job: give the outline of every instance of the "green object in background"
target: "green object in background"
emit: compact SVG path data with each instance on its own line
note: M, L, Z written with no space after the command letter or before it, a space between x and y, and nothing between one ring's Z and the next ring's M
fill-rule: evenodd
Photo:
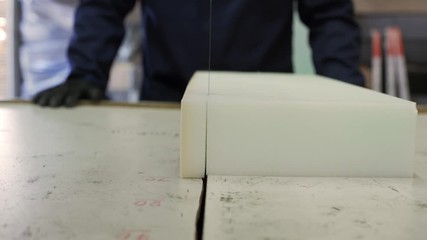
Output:
M312 61L312 56L311 49L309 45L308 34L308 30L306 26L302 23L299 17L298 13L295 8L293 20L293 61L294 69L295 73L300 74L315 74L315 72Z

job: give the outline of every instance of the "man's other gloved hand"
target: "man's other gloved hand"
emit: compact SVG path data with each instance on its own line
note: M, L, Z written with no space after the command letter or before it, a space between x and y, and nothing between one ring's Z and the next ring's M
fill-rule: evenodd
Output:
M105 94L102 89L94 85L83 80L77 79L69 79L64 83L52 88L43 91L37 94L33 99L32 102L41 106L56 107L64 106L69 107L76 106L79 100L82 99L94 100L96 101L105 98Z

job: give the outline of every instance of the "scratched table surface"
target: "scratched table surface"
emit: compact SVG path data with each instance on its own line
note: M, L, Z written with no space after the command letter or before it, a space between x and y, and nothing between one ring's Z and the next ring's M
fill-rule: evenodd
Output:
M206 199L204 229L204 240L226 239L284 239L326 239L330 240L357 239L387 240L396 239L416 239L423 240L427 239L427 115L420 114L418 124L415 163L415 173L413 178L312 178L242 177L208 176Z
M83 106L72 109L44 109L28 104L2 102L0 106L0 239L136 239L140 240L157 239L195 239L197 213L203 185L201 180L179 179L179 108L164 108Z
M93 106L82 106L72 110L62 109L43 109L28 104L10 103L0 103L0 239L136 239L140 240L163 239L194 239L197 215L202 188L202 180L180 179L178 174L179 142L179 109L170 109ZM415 171L414 178L406 179L344 178L293 178L209 176L206 197L204 232L204 239L425 239L427 229L427 115L419 117Z

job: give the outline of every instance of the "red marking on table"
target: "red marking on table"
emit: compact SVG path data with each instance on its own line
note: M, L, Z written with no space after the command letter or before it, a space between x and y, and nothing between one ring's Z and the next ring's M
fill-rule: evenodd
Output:
M143 180L150 182L170 182L170 179L165 177L147 177Z
M137 200L134 204L134 205L142 207L143 206L156 207L160 207L161 205L161 200L159 199L141 199Z
M149 240L150 238L150 236L148 232L147 234L147 230L127 230L120 234L117 239L120 240Z

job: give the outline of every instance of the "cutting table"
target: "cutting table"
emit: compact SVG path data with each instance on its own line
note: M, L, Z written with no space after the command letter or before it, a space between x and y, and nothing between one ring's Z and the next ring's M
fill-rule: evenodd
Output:
M201 179L180 179L179 174L179 130L180 114L179 105L151 104L138 104L134 105L103 103L96 105L83 105L73 109L45 109L22 102L0 102L0 239L197 239L425 239L427 222L427 113L419 111L414 178L304 178L208 176L205 185Z
M202 188L202 180L180 179L179 174L179 107L158 105L162 107L92 106L83 106L72 109L46 109L23 103L0 103L0 239L136 239L140 240L157 239L194 239L196 227L196 220Z

